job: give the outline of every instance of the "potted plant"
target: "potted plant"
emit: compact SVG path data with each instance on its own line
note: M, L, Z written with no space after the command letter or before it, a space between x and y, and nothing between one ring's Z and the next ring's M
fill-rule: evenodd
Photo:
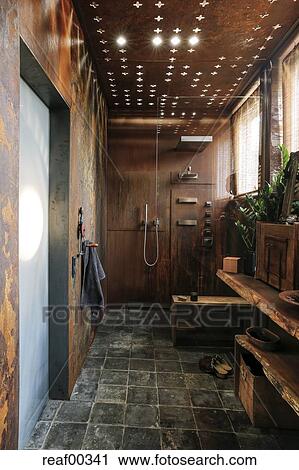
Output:
M244 273L252 276L255 274L256 256L256 225L257 221L275 223L279 223L288 176L288 165L290 158L289 152L285 146L281 144L280 148L282 159L282 167L273 177L270 183L267 182L263 188L253 195L246 195L243 201L239 204L238 213L238 219L235 223L246 249L246 253L244 263Z

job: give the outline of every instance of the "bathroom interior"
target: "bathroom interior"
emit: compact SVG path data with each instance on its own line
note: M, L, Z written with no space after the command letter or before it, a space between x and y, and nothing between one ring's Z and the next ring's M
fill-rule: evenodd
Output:
M299 12L297 0L140 0L2 0L0 7L0 41L2 56L0 71L0 232L2 244L0 256L0 449L169 450L298 450L299 438L299 259Z

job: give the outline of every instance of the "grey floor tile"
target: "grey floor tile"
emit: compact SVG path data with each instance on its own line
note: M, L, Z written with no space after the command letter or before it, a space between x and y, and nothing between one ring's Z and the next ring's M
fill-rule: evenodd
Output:
M280 449L277 439L273 436L269 435L263 435L241 434L237 434L238 439L242 450L276 450ZM299 450L299 439L297 434L297 445L296 450Z
M132 353L131 357L135 359L137 358L140 359L149 359L153 360L154 358L154 349L152 348L146 347L139 345L133 345L132 348Z
M129 366L129 360L128 358L124 358L118 357L120 358L106 358L104 365L105 370L106 369L115 370L128 370Z
M148 405L138 405L134 404L134 405L129 404L126 409L126 413L125 424L128 426L146 428L154 428L158 427L158 409L156 406Z
M201 441L202 449L205 450L239 450L240 448L239 442L237 438L236 434L232 433L222 432L211 432L199 431L199 436Z
M106 355L107 350L107 346L103 347L93 346L89 349L87 356L88 357L105 357Z
M278 443L280 448L283 450L299 450L299 443L298 430L292 430L276 429L272 432L275 437Z
M161 429L162 437L162 450L200 450L201 447L198 435L196 431L185 430L181 429Z
M189 429L196 429L196 425L195 425L193 416L192 409L188 407L176 407L160 406L160 427L163 428Z
M124 414L125 406L124 404L106 403L95 403L92 409L90 419L90 424L98 425L100 424L123 425L124 421Z
M87 450L120 450L122 443L123 427L117 426L97 425L89 424L87 430L86 435L83 444L82 449Z
M129 385L137 386L152 387L156 387L157 385L157 381L156 374L151 372L145 371L130 371L129 374Z
M222 408L222 404L219 397L217 391L209 390L194 389L190 389L190 393L192 406L196 407L213 408Z
M71 400L80 401L88 401L86 402L94 401L95 399L96 394L97 390L97 383L93 382L89 383L85 382L77 382L74 388L71 396Z
M55 418L55 422L62 422L83 423L88 421L92 405L92 402L82 401L67 401L62 404Z
M130 362L130 370L134 370L151 371L155 371L155 362L154 360L140 359L131 359Z
M257 428L253 426L252 425L249 418L246 413L247 412L243 411L228 410L227 413L231 422L235 432L237 433L256 434L264 434L267 432L266 429Z
M181 364L183 372L185 373L196 374L202 374L202 372L199 367L198 363L188 362L182 362Z
M242 404L239 399L240 398L236 397L234 392L232 391L219 391L219 394L224 408L228 409L239 410L244 410Z
M99 382L100 384L121 385L126 385L128 377L128 373L129 372L125 371L104 370L103 369Z
M51 425L51 421L38 421L36 425L32 434L29 440L26 445L25 449L29 449L33 450L41 449L45 440L47 434L49 430Z
M61 405L62 403L62 401L54 400L48 400L44 409L40 417L39 418L40 421L52 421L57 411Z
M125 428L123 444L123 450L160 450L161 446L160 442L161 442L160 430L156 429L129 428Z
M159 349L155 349L155 358L156 360L173 361L171 360L177 361L179 360L179 356L177 351L173 348L167 348L161 349L163 348Z
M115 403L125 403L127 394L127 387L122 386L108 385L104 385L100 384L98 388L97 394L96 397L96 402Z
M173 406L185 406L189 407L190 405L190 397L188 392L187 389L183 388L159 388L158 392L159 394L159 401L160 405Z
M87 357L84 363L84 368L93 369L102 369L104 364L105 358L97 357Z
M156 405L158 404L157 393L157 389L155 388L130 386L128 392L128 398L127 400L128 404L143 404Z
M45 442L44 449L67 450L77 450L81 449L83 441L87 426L86 424L53 423L50 430L48 434Z
M83 368L77 380L77 384L80 383L85 383L88 385L90 385L92 383L98 383L101 373L101 369L99 369Z
M224 410L218 409L194 408L194 413L197 426L200 431L219 431L232 433L233 431L229 420Z
M156 361L156 366L157 372L170 372L181 373L182 371L181 367L180 362L172 361Z
M178 349L178 353L180 358L182 362L188 362L197 363L198 365L199 359L203 357L204 353L200 351L192 350Z
M234 379L233 377L229 377L225 379L221 379L216 377L214 377L214 382L215 380L216 387L218 390L229 391L233 391L234 389Z
M212 390L216 390L215 383L213 377L209 375L203 374L185 374L185 380L187 388L196 389L194 388L201 389Z
M129 358L131 353L131 348L129 347L125 348L110 348L107 352L107 357L118 357Z
M158 387L165 388L186 388L186 385L183 374L175 373L158 373L157 376L158 383Z

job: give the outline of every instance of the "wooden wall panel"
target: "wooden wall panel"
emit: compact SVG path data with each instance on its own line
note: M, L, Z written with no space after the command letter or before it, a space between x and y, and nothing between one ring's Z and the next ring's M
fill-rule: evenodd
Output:
M0 6L0 42L1 52L0 75L0 208L1 212L0 225L1 248L0 253L0 304L1 308L0 323L0 448L13 448L17 447L18 423L18 241L18 201L19 81L20 72L19 53L19 33L70 109L71 122L69 258L77 253L77 215L79 206L83 206L85 210L86 235L91 239L100 240L100 254L105 266L106 240L106 169L107 115L106 106L93 71L93 65L71 0L2 0ZM69 334L69 394L79 373L90 339L90 326L73 307L70 311ZM78 276L74 288L70 278L69 283L69 306L76 307L80 303L80 276Z

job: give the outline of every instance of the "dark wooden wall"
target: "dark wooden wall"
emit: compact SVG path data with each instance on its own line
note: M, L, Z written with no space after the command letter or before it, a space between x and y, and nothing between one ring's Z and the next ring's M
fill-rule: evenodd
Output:
M0 376L0 448L7 449L16 448L18 439L18 237L18 171L19 149L19 123L20 35L70 108L71 128L69 257L77 253L76 229L78 208L83 205L85 212L86 233L88 238L100 241L100 253L104 261L106 229L105 188L106 160L105 156L106 136L106 106L92 71L92 64L71 0L19 0L2 0L0 4L0 46L1 50L0 73L0 217ZM90 337L90 327L74 309L70 309L69 336L69 393L71 391L84 359ZM69 306L78 306L80 296L80 278L78 277L74 289L69 279Z
M109 164L108 177L108 260L107 264L108 276L108 302L154 302L169 303L171 293L188 293L193 290L206 294L215 293L215 254L216 244L211 248L203 248L202 237L205 215L204 202L213 200L214 190L213 163L211 159L200 156L194 159L191 170L199 172L199 185L181 184L173 184L175 175L184 169L192 157L193 153L175 150L179 138L161 133L159 147L159 208L158 215L160 219L160 259L158 265L152 268L146 267L143 260L143 230L144 208L145 202L149 202L149 216L152 221L155 217L155 128L146 129L146 121L140 120L140 125L130 124L130 119L123 119L120 126L111 120L109 135L109 155L114 164ZM155 233L151 231L148 242L148 257L151 262L155 256ZM177 219L198 219L198 227L177 227ZM194 206L177 204L178 197L198 197L198 203ZM212 231L215 223L214 209L212 208Z

